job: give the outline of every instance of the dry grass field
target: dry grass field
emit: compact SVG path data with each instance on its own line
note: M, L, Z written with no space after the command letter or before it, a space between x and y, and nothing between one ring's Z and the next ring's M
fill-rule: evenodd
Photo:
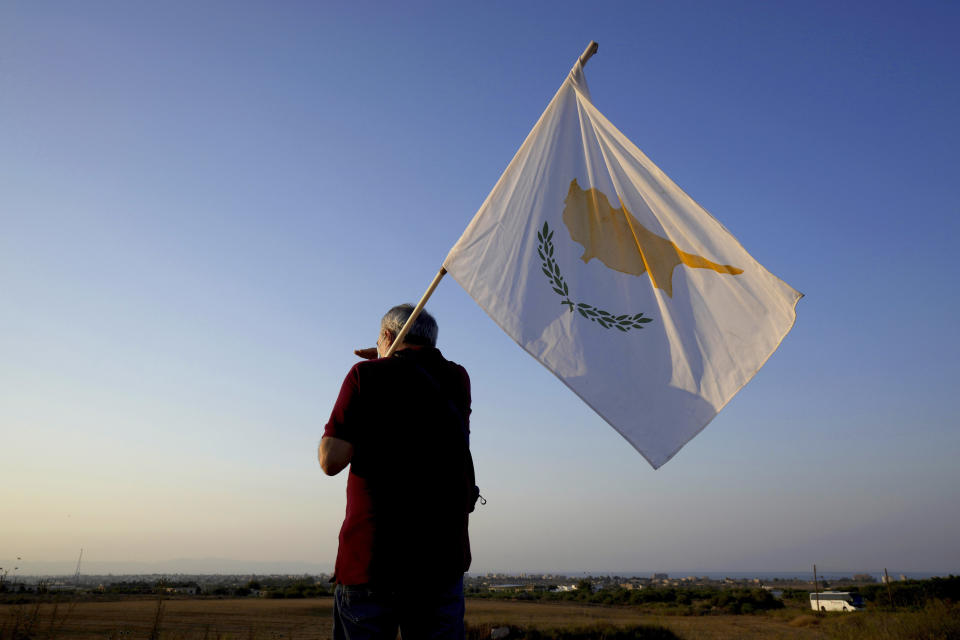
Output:
M81 640L94 639L137 640L150 638L153 630L158 629L163 640L193 639L222 640L272 640L276 639L329 640L332 634L331 599L274 600L250 598L235 599L163 599L158 621L158 601L154 599L126 599L108 602L81 602L74 604L60 604L55 613L51 604L40 608L34 637L47 638L52 627L52 636L60 640ZM0 625L12 625L16 607L9 605L0 609ZM20 616L30 616L34 610L34 605L22 605ZM9 637L0 633L2 640Z
M87 602L34 605L0 605L0 640L22 637L67 640L107 639L122 640L326 640L332 636L332 598L285 600L240 598L236 599L167 599L158 604L156 599L129 599L107 602ZM503 624L541 630L602 625L625 627L652 625L663 627L679 637L691 640L760 639L843 639L957 638L950 629L960 628L956 608L909 614L837 614L819 617L796 608L766 614L693 616L657 615L632 607L610 607L576 604L475 600L467 599L467 623L473 627ZM929 619L939 617L940 621L931 633ZM27 635L22 634L25 623L33 623ZM16 626L21 630L19 636L13 632Z
M711 640L775 638L790 639L796 638L817 639L825 637L814 627L796 627L789 623L798 615L738 615L693 616L652 615L634 607L583 605L568 603L544 603L477 600L467 600L467 621L472 624L499 623L544 629L609 624L616 626L654 625L664 627L682 638Z

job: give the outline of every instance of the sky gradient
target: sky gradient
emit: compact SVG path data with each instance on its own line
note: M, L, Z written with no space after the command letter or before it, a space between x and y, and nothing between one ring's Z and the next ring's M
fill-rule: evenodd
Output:
M216 557L226 573L244 562L300 562L332 568L344 505L345 476L324 477L314 451L355 347L373 345L382 313L395 303L417 300L589 40L601 46L585 70L595 105L675 181L726 226L761 264L804 294L795 328L757 376L700 435L656 473L622 438L507 337L452 280L443 281L428 307L440 324L440 349L469 370L473 383L472 439L479 483L489 503L472 518L474 571L776 571L783 570L960 572L958 361L956 267L958 224L960 9L956 3L690 2L581 3L167 3L150 7L120 2L18 3L0 7L0 505L0 567L21 556L21 574L48 561L71 568L82 546L86 564Z

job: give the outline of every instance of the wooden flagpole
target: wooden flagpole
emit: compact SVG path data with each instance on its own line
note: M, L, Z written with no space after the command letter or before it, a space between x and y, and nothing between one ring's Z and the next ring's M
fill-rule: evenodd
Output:
M409 331L412 325L423 309L426 303L438 285L440 281L447 272L445 267L441 267L437 274L418 303L413 310L399 333L394 339L384 357L388 357L392 356Z
M399 333L394 339L392 343L384 357L391 357L408 333L412 325L423 309L436 288L443 277L447 272L445 267L441 267L437 274L418 303L413 310ZM598 43L592 40L578 59L582 67L598 50Z
M584 67L587 62L598 50L598 43L595 41L591 41L579 58L580 65Z

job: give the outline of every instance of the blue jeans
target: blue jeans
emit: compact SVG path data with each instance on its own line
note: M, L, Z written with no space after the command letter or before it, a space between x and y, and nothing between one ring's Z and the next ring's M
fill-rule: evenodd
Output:
M368 585L337 585L334 597L334 640L396 640L398 629L401 633L403 640L463 640L465 636L463 581L462 577L452 584L436 588L418 586L381 589Z

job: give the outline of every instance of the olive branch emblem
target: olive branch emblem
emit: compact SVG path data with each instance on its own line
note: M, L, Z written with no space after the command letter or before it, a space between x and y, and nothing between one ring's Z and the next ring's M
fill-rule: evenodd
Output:
M566 305L572 313L575 309L581 315L607 329L616 328L623 332L627 332L633 329L642 329L644 324L652 322L652 318L645 318L643 313L617 315L582 302L575 302L570 299L568 286L564 279L554 258L553 232L545 221L541 230L537 231L538 243L538 254L542 261L542 270L549 280L553 291L562 297L561 305Z

